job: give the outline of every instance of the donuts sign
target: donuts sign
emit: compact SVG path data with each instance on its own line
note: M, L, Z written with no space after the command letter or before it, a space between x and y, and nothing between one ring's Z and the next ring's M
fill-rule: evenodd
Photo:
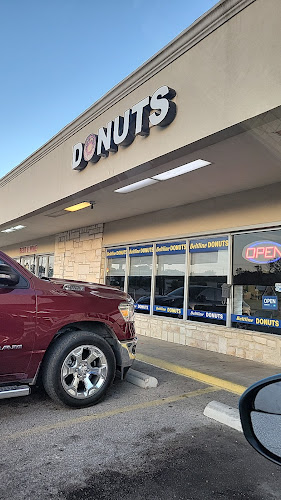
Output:
M134 140L136 135L149 136L151 126L156 126L165 127L173 121L176 115L176 105L172 100L176 95L176 91L166 86L162 86L151 96L146 97L125 112L123 116L118 116L113 120L108 122L106 126L99 129L97 134L92 133L85 139L85 143L77 143L73 148L72 169L80 171L86 167L88 162L97 163L101 157L107 157L110 152L117 152L119 146L129 146Z
M271 241L256 241L244 247L242 254L244 259L254 263L262 264L266 264L277 261L281 258L281 244Z

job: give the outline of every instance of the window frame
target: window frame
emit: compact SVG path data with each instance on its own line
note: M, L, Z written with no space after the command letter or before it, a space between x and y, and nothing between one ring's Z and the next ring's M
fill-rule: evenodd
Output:
M127 271L126 290L124 287L124 292L125 290L127 294L128 293L129 285L129 280L130 276L134 276L135 275L130 275L131 264L131 260L140 256L146 256L146 255L138 255L130 254L130 249L136 247L134 248L148 247L152 246L152 255L148 255L147 256L151 256L151 274L146 276L148 277L149 275L150 279L150 296L149 309L148 313L144 313L148 316L148 315L151 316L153 311L152 312L151 303L153 299L154 301L154 295L153 297L152 292L154 269L154 265L155 247L155 243L146 242L142 244L131 244L127 246L127 254L128 266ZM138 312L136 308L136 313ZM144 314L142 313L140 312L140 314Z
M46 274L46 276L52 278L49 276L50 262L50 257L55 257L55 254L52 252L48 252L46 253L40 253L32 254L34 253L27 254L23 254L19 256L14 257L13 259L23 267L25 266L22 263L22 259L29 257L33 257L35 273L31 273L33 274L40 279L39 274L38 276L39 262L39 258L42 257L46 257L47 259Z
M256 333L254 332L270 335L274 334L281 335L281 318L279 317L268 318L267 315L268 311L264 308L265 314L257 315L251 314L249 318L253 318L253 323L242 322L235 319L237 316L248 317L242 311L242 315L234 313L234 294L235 286L240 286L244 289L244 286L253 285L264 287L274 286L263 283L255 284L257 283L235 283L234 274L233 272L233 279L232 294L233 292L232 309L230 319L230 326L233 328L239 328L241 329L246 328L249 332ZM281 227L271 226L259 228L259 227L238 231L232 233L232 244L234 248L234 238L245 235L249 236L257 241L259 241L261 234L271 232L278 232L280 237L281 231ZM266 324L267 320L279 322L279 326L275 326L272 324ZM276 328L277 331L267 331L266 328ZM234 261L234 250L232 254ZM267 240L268 236L264 239ZM232 263L232 269L233 267L233 261ZM271 273L265 273L266 275Z
M106 247L105 250L111 250L121 248L126 248L126 267L124 285L124 292L128 293L129 276L131 257L129 253L129 248L136 246L145 246L149 245L153 246L151 279L150 304L149 316L166 320L176 319L177 318L166 316L162 317L154 313L155 295L155 290L157 271L157 262L156 245L162 243L176 243L180 241L186 244L185 261L184 289L183 310L183 316L181 321L191 321L187 315L189 294L190 270L191 261L190 256L190 241L196 239L206 239L222 237L228 240L228 249L226 250L228 253L227 274L226 275L227 283L232 283L232 239L233 235L230 233L218 232L217 234L193 235L189 237L165 238L157 239L152 242L146 240L142 242L115 245ZM226 310L226 326L230 326L228 324L229 321L231 326L231 317L233 304L232 296L231 299L227 299ZM104 283L106 283L106 271L108 258L105 254L105 264ZM138 314L137 309L135 314Z

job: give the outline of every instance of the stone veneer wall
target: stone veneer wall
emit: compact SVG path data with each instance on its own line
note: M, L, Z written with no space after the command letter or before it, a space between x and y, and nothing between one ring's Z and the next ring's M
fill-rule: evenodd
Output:
M55 242L54 276L66 279L70 279L94 282L103 283L104 263L102 259L103 229L103 223L90 226L74 230L67 231L56 235Z
M281 336L257 332L235 328L227 328L222 326L197 322L177 320L170 318L163 319L140 314L135 314L136 333L142 335L156 338L171 342L234 356L276 366L281 366Z

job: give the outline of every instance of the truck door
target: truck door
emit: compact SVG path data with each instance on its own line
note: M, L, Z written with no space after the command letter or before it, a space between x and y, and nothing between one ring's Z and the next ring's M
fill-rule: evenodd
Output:
M7 286L0 283L0 382L20 380L28 379L28 368L34 344L36 323L36 298L31 282L22 275L20 275L19 283L14 287ZM5 262L1 257L0 264L6 264L10 265L10 262ZM18 269L14 268L15 272L19 274Z

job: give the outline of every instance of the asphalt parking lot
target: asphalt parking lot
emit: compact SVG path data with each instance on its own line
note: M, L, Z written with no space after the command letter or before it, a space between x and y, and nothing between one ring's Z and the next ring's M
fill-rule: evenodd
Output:
M158 388L144 390L129 383L116 379L105 400L96 406L80 410L56 407L42 390L37 390L29 397L0 401L1 428L0 499L54 499L63 500L96 499L164 499L263 499L280 499L281 483L281 469L262 458L249 447L241 433L203 416L203 411L208 402L216 400L237 408L239 395L138 361L133 368L159 378Z

